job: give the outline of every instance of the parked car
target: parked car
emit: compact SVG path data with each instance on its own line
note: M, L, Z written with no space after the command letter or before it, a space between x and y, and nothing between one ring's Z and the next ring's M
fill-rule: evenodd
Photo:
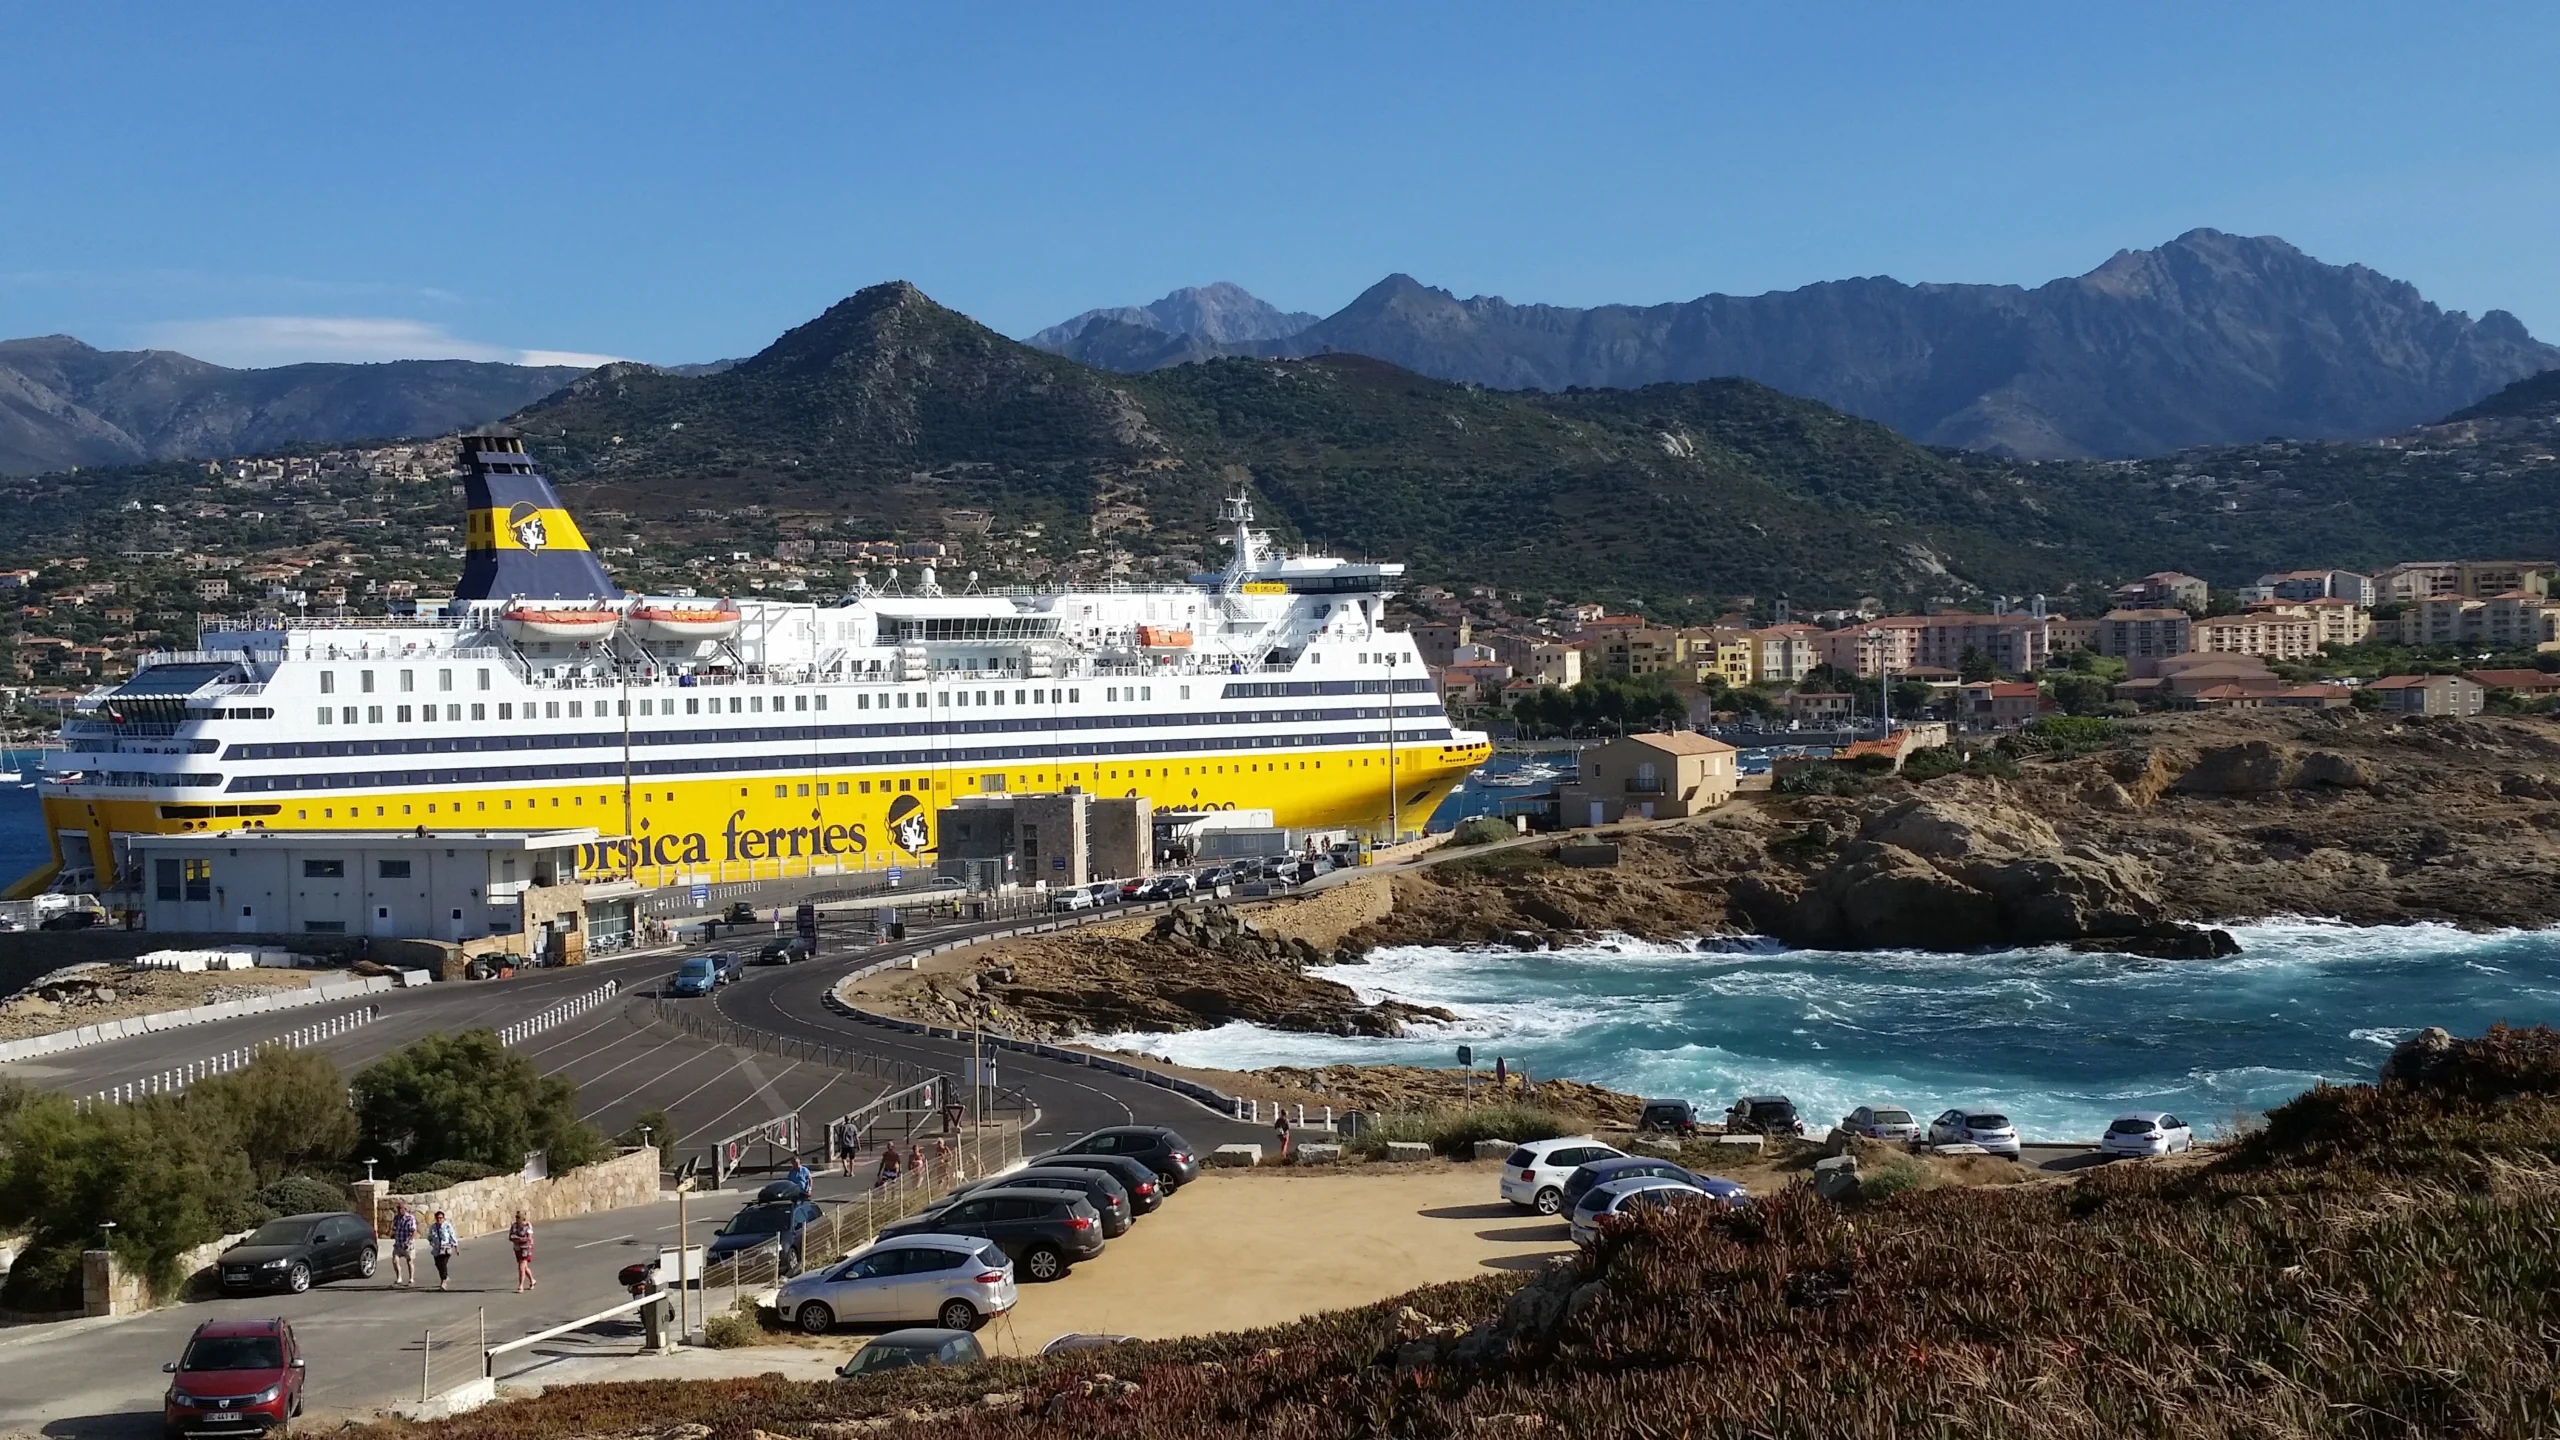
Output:
M839 1323L911 1322L928 1318L945 1330L967 1332L1011 1310L1017 1301L1013 1264L1000 1247L981 1237L919 1233L884 1239L839 1262L803 1272L783 1283L774 1302L776 1313L809 1334L823 1334Z
M1577 1168L1593 1161L1623 1157L1621 1152L1586 1136L1534 1141L1516 1148L1506 1160L1499 1184L1500 1199L1543 1215L1564 1214L1562 1196L1565 1182Z
M1654 1175L1626 1177L1588 1188L1569 1214L1569 1231L1574 1244L1588 1247L1596 1241L1600 1221L1606 1217L1648 1208L1666 1208L1673 1204L1694 1203L1712 1198L1706 1192L1681 1180Z
M1840 1124L1842 1128L1862 1137L1878 1141L1904 1143L1915 1142L1921 1137L1921 1126L1907 1110L1891 1105L1862 1105L1843 1118Z
M1197 888L1191 875L1181 872L1171 872L1158 877L1154 894L1148 898L1175 899L1191 896Z
M1783 1095L1744 1096L1730 1107L1725 1118L1726 1133L1757 1133L1770 1137L1803 1136L1804 1127L1791 1101Z
M1588 1191L1603 1183L1640 1178L1659 1178L1693 1186L1697 1185L1699 1177L1684 1167L1665 1159L1643 1156L1619 1156L1588 1162L1575 1168L1566 1178L1561 1189L1558 1212L1569 1215Z
M1099 903L1091 891L1083 888L1068 888L1051 893L1049 907L1053 911L1080 911L1096 908Z
M1039 1353L1043 1357L1083 1350L1103 1348L1134 1342L1136 1337L1115 1334L1070 1332L1057 1337L1043 1346Z
M163 1371L173 1376L164 1397L164 1433L173 1440L188 1434L285 1432L302 1411L307 1372L292 1326L282 1318L210 1320L197 1325L178 1361L163 1364Z
M1122 882L1114 881L1105 881L1091 886L1088 891L1097 906L1121 904L1123 899Z
M64 931L85 929L101 924L104 918L101 912L87 909L70 909L43 919L37 927L42 931Z
M718 967L711 957L698 955L685 958L668 982L668 993L681 999L710 995L720 982Z
M987 1356L971 1333L957 1329L911 1328L888 1332L867 1342L836 1372L839 1378L850 1379L912 1366L959 1366L982 1362Z
M1201 1166L1189 1141L1167 1126L1127 1125L1096 1130L1061 1148L1058 1154L1119 1155L1140 1159L1158 1174L1160 1187L1167 1194L1199 1176ZM1046 1164L1051 1157L1043 1156L1036 1163Z
M2176 1116L2163 1112L2133 1112L2115 1119L2100 1139L2101 1153L2113 1156L2136 1156L2161 1155L2191 1150L2193 1142L2192 1129Z
M1993 1111L1952 1109L1936 1117L1928 1126L1927 1139L1930 1144L1964 1143L1976 1145L1986 1152L2018 1159L2022 1149L2016 1129L2005 1115Z
M735 982L742 977L744 965L742 960L737 954L729 952L713 952L707 957L712 963L718 983L724 985Z
M749 1250L770 1240L777 1246L779 1274L786 1276L798 1274L802 1267L802 1247L805 1228L822 1214L817 1204L805 1199L770 1202L748 1204L717 1232L704 1253L705 1264Z
M1081 1169L1110 1175L1120 1182L1130 1199L1133 1216L1151 1213L1162 1205L1166 1192L1158 1172L1148 1163L1132 1155L1112 1153L1081 1154L1060 1152L1043 1157L1034 1163L1043 1170Z
M765 943L758 951L755 963L759 965L787 965L808 960L812 957L807 942L796 933L777 937Z
M273 1290L302 1293L316 1283L343 1276L370 1278L377 1265L376 1239L366 1220L347 1212L314 1212L273 1219L222 1254L218 1262L220 1288L226 1291Z
M758 918L755 908L747 902L740 901L728 904L721 919L726 923L735 924L745 924L754 923Z
M944 897L955 897L968 891L970 887L966 881L960 878L951 876L934 876L926 888L929 893Z
M1105 1171L1071 1167L1034 1166L958 1187L944 1197L943 1204L957 1200L975 1191L996 1187L1030 1187L1064 1189L1084 1194L1100 1215L1106 1240L1127 1232L1134 1220L1131 1196L1119 1180Z
M1695 1134L1698 1123L1696 1109L1689 1101L1681 1099L1647 1099L1643 1103L1636 1126L1638 1133L1664 1133L1685 1136Z
M1072 1264L1100 1254L1105 1244L1099 1214L1081 1192L1001 1186L979 1191L923 1215L882 1228L881 1240L904 1235L941 1234L983 1237L993 1241L1013 1258L1022 1276L1043 1283L1062 1277Z

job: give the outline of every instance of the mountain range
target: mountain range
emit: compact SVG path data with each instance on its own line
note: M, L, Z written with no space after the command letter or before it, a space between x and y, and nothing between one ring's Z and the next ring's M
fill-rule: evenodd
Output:
M573 367L538 367L457 360L415 360L376 364L306 364L260 369L229 369L169 351L100 351L66 335L0 341L0 474L254 453L301 444L436 435L503 416L565 385L584 371Z
M954 509L988 512L1003 534L1043 534L1062 563L1100 568L1116 550L1143 574L1213 560L1218 496L1245 484L1284 537L1411 562L1415 576L1643 605L1662 613L1782 592L1817 603L2048 594L2100 600L2115 579L2175 567L2227 583L2305 564L2376 565L2417 555L2560 550L2560 467L2550 461L2560 397L2531 379L2409 442L2257 441L2137 462L2036 461L1923 447L1881 424L1744 379L1667 382L1629 389L1509 391L1432 379L1372 358L1339 352L1302 359L1225 357L1130 375L1105 373L994 333L901 282L865 289L724 372L687 377L628 363L597 370L513 418L580 505L608 505L671 525L706 503L833 519L862 533L936 534Z
M1917 284L1871 276L1746 297L1712 294L1681 303L1575 308L1457 297L1398 273L1378 282L1341 310L1287 334L1245 337L1190 321L1177 293L1151 306L1091 312L1032 337L1032 343L1099 367L1138 372L1225 354L1287 358L1349 351L1436 378L1510 390L1622 389L1735 375L1881 422L1922 443L2031 459L2147 456L2195 445L2239 443L2271 435L2333 439L2375 438L2448 413L2539 371L2560 367L2560 348L2535 340L2512 314L2494 309L2477 319L2430 304L2413 286L2359 265L2326 265L2280 239L2196 229L2152 250L2121 252L2086 274L2037 285ZM1269 327L1288 316L1224 285L1216 314L1253 314Z

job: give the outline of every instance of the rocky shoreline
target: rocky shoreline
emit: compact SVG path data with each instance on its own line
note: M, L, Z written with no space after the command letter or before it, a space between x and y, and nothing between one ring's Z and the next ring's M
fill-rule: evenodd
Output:
M1329 975L1378 946L1415 944L1557 949L1608 931L1649 939L1766 935L1795 948L1977 950L2046 945L2202 959L2236 949L2222 924L2311 915L2369 926L2440 920L2479 929L2560 924L2560 721L2540 717L2402 718L2351 711L2262 711L2146 716L2082 755L2025 757L2015 780L1958 773L1918 784L1890 778L1863 796L1751 794L1700 820L1620 827L1616 866L1589 870L1558 863L1554 839L1499 846L1353 882L1316 898L1104 924L972 952L970 973L932 976L885 997L893 1009L942 1023L986 1023L1037 1036L1181 1031L1243 1020L1275 1028L1348 1035L1393 1035L1447 1013L1391 1001L1372 1004Z

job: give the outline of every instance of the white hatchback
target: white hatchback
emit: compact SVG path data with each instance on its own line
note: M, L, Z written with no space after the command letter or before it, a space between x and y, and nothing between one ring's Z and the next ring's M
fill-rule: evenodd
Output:
M2021 1142L2015 1127L2006 1116L1995 1111L1958 1109L1944 1112L1933 1120L1928 1127L1927 1138L1929 1144L1973 1144L1990 1154L2016 1159L2021 1156Z
M1620 1158L1623 1152L1584 1136L1530 1142L1515 1149L1506 1160L1500 1182L1500 1196L1506 1202L1547 1216L1560 1213L1565 1180L1581 1165L1597 1160Z
M2101 1138L2100 1151L2109 1156L2145 1156L2169 1154L2192 1149L2192 1129L2176 1116L2163 1112L2136 1112L2117 1118Z

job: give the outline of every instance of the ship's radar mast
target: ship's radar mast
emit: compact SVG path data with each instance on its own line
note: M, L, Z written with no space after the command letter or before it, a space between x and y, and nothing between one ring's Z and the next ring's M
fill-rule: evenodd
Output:
M1223 501L1221 518L1233 527L1230 543L1235 553L1221 588L1232 592L1266 565L1269 542L1268 532L1255 531L1252 525L1254 516L1248 491L1240 486Z

